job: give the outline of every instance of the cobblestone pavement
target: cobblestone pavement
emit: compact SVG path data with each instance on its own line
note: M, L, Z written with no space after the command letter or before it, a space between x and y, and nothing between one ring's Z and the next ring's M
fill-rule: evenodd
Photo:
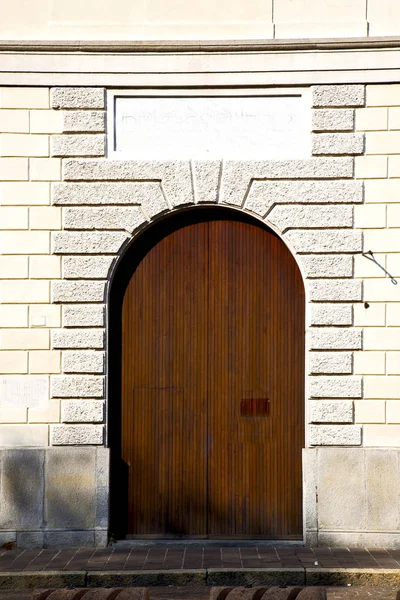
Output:
M350 588L346 587L340 588L328 588L328 600L395 600L398 587L358 587ZM204 587L195 588L189 587L184 588L150 588L150 600L208 600L210 588ZM31 600L32 596L32 592L19 591L0 592L0 600Z
M73 570L95 571L204 569L211 568L262 568L301 567L308 568L316 566L330 568L373 568L400 569L400 550L357 548L353 549L341 548L308 547L276 548L260 545L230 546L174 545L138 545L134 547L121 547L115 546L97 550L90 548L55 550L0 550L0 571L15 572Z

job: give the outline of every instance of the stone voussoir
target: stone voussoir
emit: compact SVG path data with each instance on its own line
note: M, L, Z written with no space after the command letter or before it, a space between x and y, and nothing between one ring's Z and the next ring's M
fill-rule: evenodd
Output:
M311 206L299 205L301 206L277 204L268 214L267 220L278 228L280 232L284 232L289 229L298 228L314 228L318 227L331 228L345 228L352 227L353 223L353 207L349 206L322 205L315 205Z
M359 446L361 443L361 427L357 425L341 425L310 425L309 434L309 440L311 445L316 446Z
M362 398L362 378L353 376L339 376L335 377L315 376L309 376L309 382L310 396L314 398Z
M124 207L104 207L82 208L73 208L67 207L63 209L63 213L64 229L69 230L79 229L92 230L124 230L132 234L138 230L146 224L147 220L140 207Z
M99 445L103 444L104 436L104 429L103 425L53 425L51 428L51 441L52 445Z
M353 358L353 354L350 352L311 352L309 355L309 370L310 374L352 374Z
M101 134L78 134L72 135L64 134L62 135L53 135L50 139L50 155L54 157L87 156L89 157L104 156L105 152L105 144L106 142L105 135Z
M63 277L66 279L107 279L109 275L111 267L115 259L113 256L64 256L62 260L63 266Z
M245 204L245 209L264 217L270 207L276 204L320 204L324 203L335 204L341 204L346 203L351 204L362 203L364 190L363 186L363 182L354 180L350 181L300 181L265 181L253 180Z
M348 400L318 400L316 401L310 401L309 406L310 410L309 415L309 423L353 423L353 402Z
M74 398L78 397L89 398L102 398L104 395L104 376L88 375L53 375L51 378L51 398Z
M101 133L105 131L105 111L63 111L63 133L84 133L88 132L97 133Z
M66 400L61 402L61 419L63 423L102 423L104 420L104 402L94 400L86 401L78 399L74 399L72 400Z
M89 232L83 231L77 232L69 231L53 232L53 253L56 254L115 254L119 252L126 242L130 239L130 235L124 232L108 231L93 231Z
M55 303L77 303L104 302L106 293L106 283L101 281L92 281L87 280L83 281L52 281L52 301Z
M310 323L312 326L333 325L352 325L353 321L353 306L350 304L311 304L311 318Z
M324 329L326 328L316 328L310 330L308 333L309 347L312 350L359 350L362 346L362 333L361 331L348 328Z
M314 107L360 107L365 105L365 86L361 84L345 84L343 85L317 85L312 87L312 98Z
M62 309L63 327L103 327L105 322L105 306L93 304L91 305L64 305ZM103 345L99 346L88 346L91 347L103 347ZM95 338L98 334L96 332Z
M55 349L104 349L105 337L105 333L104 329L88 329L83 328L79 329L60 329L52 330L51 334L52 338L52 347Z
M362 249L362 236L361 232L345 230L330 231L324 230L290 230L285 234L285 238L294 248L299 253L349 253L360 252Z
M105 106L105 89L100 87L56 87L51 89L51 104L52 108L81 109L103 109Z
M104 352L94 351L65 351L62 355L62 369L64 373L103 373L104 371L105 356Z
M343 131L353 131L355 124L355 113L353 109L315 109L312 114L312 128L314 132Z
M331 302L362 301L362 281L349 279L342 280L338 279L336 280L315 280L309 281L309 288L310 300L314 302L329 301Z
M320 133L312 136L312 154L317 156L320 155L359 155L364 152L365 142L364 134L358 133Z

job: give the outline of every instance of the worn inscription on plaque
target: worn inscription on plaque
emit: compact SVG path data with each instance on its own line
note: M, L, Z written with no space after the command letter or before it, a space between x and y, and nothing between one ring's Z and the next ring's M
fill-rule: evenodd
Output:
M0 405L5 406L39 407L45 405L49 402L49 390L48 377L44 376L0 376Z
M270 159L303 158L310 156L311 148L310 134L311 126L311 110L305 97L301 95L287 96L217 97L115 97L115 120L114 145L110 145L116 154L137 160L192 159L206 160L211 159L254 160Z

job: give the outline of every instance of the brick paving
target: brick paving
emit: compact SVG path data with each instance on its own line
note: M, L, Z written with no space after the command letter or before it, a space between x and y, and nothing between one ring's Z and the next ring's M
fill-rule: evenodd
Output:
M352 549L342 548L310 547L276 548L261 545L231 546L180 545L139 545L131 547L110 547L102 549L87 548L56 550L43 549L39 550L0 550L0 572L59 571L113 571L146 570L166 570L224 568L230 569L243 568L308 568L312 567L335 568L351 568L400 569L400 550L358 548Z

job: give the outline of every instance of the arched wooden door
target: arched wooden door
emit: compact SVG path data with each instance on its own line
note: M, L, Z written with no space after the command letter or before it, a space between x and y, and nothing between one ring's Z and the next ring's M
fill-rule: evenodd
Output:
M148 250L134 270L123 299L122 318L122 457L128 466L128 534L139 537L147 536L300 538L302 531L302 477L301 454L304 443L304 290L300 273L293 257L280 239L255 221L232 218L225 212L198 213L170 229L166 220L164 232Z

